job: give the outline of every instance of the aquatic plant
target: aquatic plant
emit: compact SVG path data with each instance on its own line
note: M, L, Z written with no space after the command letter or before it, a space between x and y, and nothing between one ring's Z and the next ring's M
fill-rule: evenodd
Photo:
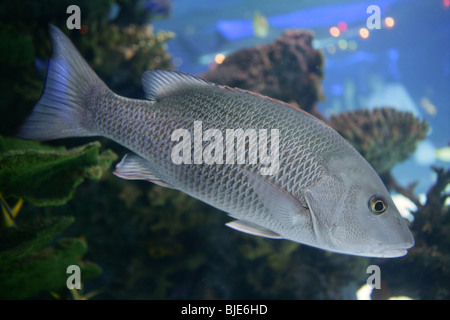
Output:
M80 269L84 282L99 275L101 271L99 266L90 262L82 261L81 257L87 252L86 242L78 238L64 238L51 245L55 237L63 232L74 221L74 217L63 217L45 218L39 217L27 221L15 227L1 229L0 236L0 299L22 299L32 297L45 291L65 289L68 276L67 267L71 265L77 265Z
M176 280L184 273L196 273L208 264L208 256L211 252L213 245L208 245L202 241L215 230L218 235L224 228L225 218L217 210L181 192L160 187L144 181L126 181L109 174L106 179L97 184L90 184L89 188L81 188L77 194L77 203L72 202L71 213L77 216L77 224L71 229L74 234L82 233L89 241L90 252L94 254L95 261L103 261L106 266L101 265L110 276L107 285L116 286L117 290L109 290L100 294L100 298L112 298L164 299L171 296L176 287L186 281L194 285L195 279ZM191 296L201 298L196 292L191 292ZM57 208L51 208L51 212L55 212ZM92 192L98 196L92 198Z
M54 207L65 203L77 194L76 189L82 194L100 184L115 187L119 180L108 175L105 179L98 180L117 157L111 150L101 151L99 142L95 142L72 149L0 137L0 187L2 212L8 220L1 232L0 286L3 292L2 298L30 298L43 291L64 289L67 276L61 268L70 264L84 263L79 259L86 251L86 243L78 238L80 234L90 235L88 241L95 239L98 225L81 225L91 216L101 220L102 212L95 214L103 203L111 203L111 195L104 192L89 193L85 203L78 202L72 206ZM47 65L52 49L48 32L48 23L62 26L100 76L116 92L135 97L143 96L140 81L143 71L154 68L171 68L171 57L167 54L165 43L174 35L169 32L154 33L149 21L155 17L169 14L170 1L146 2L139 6L142 0L129 0L125 1L105 0L97 1L81 0L76 2L82 13L81 23L83 28L79 30L66 30L67 8L74 1L64 0L50 0L43 5L31 0L20 1L5 0L0 6L0 93L3 97L0 101L1 116L0 121L0 134L6 136L14 135L42 93ZM99 266L80 265L83 281L100 274ZM63 232L78 239L63 239L49 246L54 236ZM69 230L65 228L74 221L61 215L77 213L77 220ZM110 240L109 234L102 246L93 257L94 262ZM110 227L116 223L115 216L108 217ZM125 225L115 227L127 232ZM98 207L87 206L94 202ZM20 208L19 216L14 215ZM66 145L74 145L69 140ZM148 254L145 247L142 252ZM118 262L117 268L123 266ZM112 207L111 213L117 209ZM116 195L116 190L110 193Z
M75 189L85 178L99 180L104 170L108 169L117 156L110 150L99 153L100 143L96 141L77 148L68 150L64 147L55 147L13 138L0 137L0 190L3 218L9 220L1 225L0 240L0 298L21 299L35 296L41 292L65 288L67 277L66 269L70 265L78 265L83 275L83 282L101 274L101 268L92 263L84 262L79 259L88 251L85 240L64 238L49 246L57 235L61 234L74 221L73 217L56 216L49 218L41 215L15 223L16 219L24 198L26 203L40 206L61 205L73 197ZM8 216L10 210L4 198L20 198L19 203L14 209L15 213Z
M255 92L296 105L313 114L319 114L316 109L317 102L323 98L320 82L323 77L324 58L322 52L312 48L313 34L307 30L286 30L276 41L269 44L240 50L228 55L222 64L202 75L204 79L220 84L244 89Z
M0 193L5 197L11 197L22 198L26 201L40 206L51 205L60 205L72 198L75 188L87 178L99 180L104 170L108 169L117 156L110 150L99 153L100 142L93 142L83 146L69 150L63 147L52 147L14 138L4 138L0 136Z
M329 124L357 149L379 174L389 172L394 165L407 159L415 150L419 141L425 138L429 128L425 120L422 121L414 116L412 113L399 111L393 108L384 107L371 110L364 109L347 112L332 116Z

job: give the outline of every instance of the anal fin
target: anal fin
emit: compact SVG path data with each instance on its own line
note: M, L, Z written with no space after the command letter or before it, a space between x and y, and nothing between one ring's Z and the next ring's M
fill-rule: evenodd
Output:
M176 189L173 186L163 181L153 174L149 168L148 164L146 160L136 155L125 155L118 165L117 163L114 173L118 177L129 180L144 180L149 181L161 186L169 188Z

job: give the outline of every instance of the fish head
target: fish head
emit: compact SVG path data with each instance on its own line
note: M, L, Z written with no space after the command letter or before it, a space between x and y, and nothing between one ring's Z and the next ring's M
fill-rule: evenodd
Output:
M414 245L414 238L405 221L400 214L386 188L378 175L368 163L363 158L351 159L344 159L340 158L333 166L329 175L307 191L306 196L315 227L316 238L323 248L337 252L362 256L377 257L399 257L405 255L408 249Z

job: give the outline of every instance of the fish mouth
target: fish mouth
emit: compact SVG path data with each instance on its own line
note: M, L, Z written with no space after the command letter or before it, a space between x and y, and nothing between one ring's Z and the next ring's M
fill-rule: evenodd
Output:
M377 255L376 257L387 258L392 258L405 256L407 253L407 249L391 249L387 250L384 250L378 254Z
M407 254L408 250L406 249L409 249L414 246L414 243L408 242L405 243L392 245L393 246L384 246L378 250L375 254L376 257L389 258L401 257Z
M377 257L389 258L393 258L405 256L410 248L411 248L415 245L415 241L413 235L408 228L405 233L399 233L401 236L394 241L386 243L379 243L377 252Z

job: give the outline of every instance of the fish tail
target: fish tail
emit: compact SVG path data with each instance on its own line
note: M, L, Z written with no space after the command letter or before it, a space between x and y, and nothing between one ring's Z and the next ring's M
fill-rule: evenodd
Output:
M31 140L49 140L72 137L93 136L98 134L94 129L89 127L89 105L93 97L99 94L106 93L109 89L90 67L67 37L57 27L49 25L52 42L53 53L49 62L45 87L43 94L17 135L20 138Z

